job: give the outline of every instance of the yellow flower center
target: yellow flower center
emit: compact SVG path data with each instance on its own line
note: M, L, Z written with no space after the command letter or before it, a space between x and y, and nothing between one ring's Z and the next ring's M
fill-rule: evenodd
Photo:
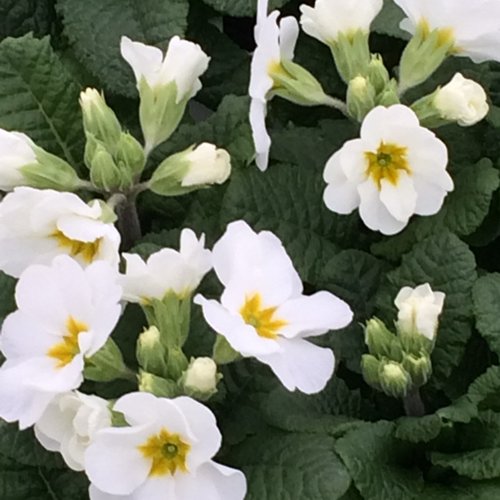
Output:
M56 366L57 368L61 368L69 364L80 351L78 341L79 334L88 330L88 326L84 323L74 319L72 316L69 316L66 322L66 333L63 337L63 340L50 348L47 353L48 356L57 360L58 362Z
M282 80L292 77L286 70L283 66L280 60L272 60L268 65L268 74L273 80L273 89L277 89L283 87Z
M397 185L401 173L404 172L411 174L411 170L407 158L407 148L393 144L385 144L382 140L376 152L365 152L365 156L367 160L367 175L371 177L376 184L379 190L381 189L381 180L388 180L392 185Z
M460 51L459 47L455 47L455 40L454 29L450 27L448 28L439 28L432 31L426 19L422 19L419 24L419 28L421 32L424 39L428 39L435 30L437 33L437 46L440 47L450 46L449 53L455 53Z
M261 294L256 293L250 297L247 297L244 304L240 310L240 313L244 321L255 328L259 336L270 339L276 339L278 335L278 331L283 327L287 325L286 321L273 317L278 307L263 308Z
M56 239L60 247L67 249L72 257L80 257L87 263L91 263L99 251L102 240L102 238L98 238L93 242L83 242L76 240L70 239L59 230L56 230L51 236Z
M138 447L139 450L145 458L152 460L149 476L157 476L174 475L177 471L186 472L188 471L186 463L187 456L190 450L190 445L184 442L178 434L172 434L163 428L159 433L148 438L146 442Z

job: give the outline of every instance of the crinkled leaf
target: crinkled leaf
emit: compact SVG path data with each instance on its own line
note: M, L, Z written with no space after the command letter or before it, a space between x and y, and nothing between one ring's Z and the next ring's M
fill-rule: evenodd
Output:
M81 163L84 139L81 122L81 116L78 100L80 90L50 46L48 38L40 40L28 35L19 39L8 38L0 43L0 127L23 132L30 136L38 145L64 158L75 167Z
M79 0L58 0L59 11L62 16L66 34L80 60L93 75L98 78L106 91L131 96L135 95L135 82L132 71L120 54L120 37L125 35L134 40L154 45L166 50L169 39L175 35L183 35L187 25L187 17L189 5L187 0L171 0L164 2L153 0L90 0L83 2Z
M453 368L457 366L462 358L466 344L471 334L471 290L477 275L474 256L466 245L453 234L444 232L440 234L432 236L414 245L411 251L403 256L401 267L389 272L378 296L378 304L389 322L397 318L396 309L393 302L400 289L405 286L416 286L428 282L433 290L445 292L446 296L443 312L441 316L435 349L433 353L433 383L439 386L445 383Z
M476 480L488 479L492 479L500 477L500 448L492 448L460 453L456 453L448 454L435 452L431 454L431 460L433 464L452 469L460 475Z
M427 415L421 418L413 417L403 417L396 423L395 434L396 438L414 443L425 442L430 441L438 436L442 428L442 421L440 417L434 414L435 415Z
M21 36L29 32L33 32L37 36L43 36L49 34L55 20L55 13L52 0L0 0L0 39L10 36Z
M394 423L381 421L373 424L367 423L352 430L335 442L335 449L342 459L352 477L353 481L365 500L390 500L402 499L409 500L423 497L419 496L424 484L420 472L411 466L413 451L409 446L394 438Z
M494 273L482 277L474 283L473 294L473 302L474 312L476 319L476 326L481 335L485 338L492 350L500 355L500 316L499 312L500 304L500 274Z
M335 439L325 435L275 433L271 434L258 435L247 440L232 450L227 460L233 466L243 470L247 478L249 490L246 499L253 500L331 500L339 499L349 488L351 481L349 474L334 450Z
M257 0L202 0L208 5L220 12L228 15L237 17L252 16L256 13ZM269 0L269 9L279 8L285 4L288 0Z

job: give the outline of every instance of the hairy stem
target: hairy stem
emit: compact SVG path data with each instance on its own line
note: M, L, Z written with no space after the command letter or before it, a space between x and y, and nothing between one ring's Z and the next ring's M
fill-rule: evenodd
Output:
M139 217L138 216L136 201L136 194L126 197L124 196L116 205L116 213L118 218L117 223L117 227L120 233L122 239L121 246L121 251L127 251L140 239L142 235Z
M423 417L426 413L425 407L423 402L418 388L416 388L409 392L407 396L403 400L405 412L407 416L418 417Z

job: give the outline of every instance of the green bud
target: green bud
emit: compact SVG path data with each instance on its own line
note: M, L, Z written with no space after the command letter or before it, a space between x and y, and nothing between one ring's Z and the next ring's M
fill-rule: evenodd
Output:
M367 113L375 107L375 90L374 88L368 79L362 76L357 76L349 82L347 93L347 105L349 114L358 121L362 122Z
M448 29L437 29L430 31L428 25L423 21L417 28L415 33L403 52L400 64L399 76L401 93L427 80L439 67L446 58L453 50L455 41L452 32Z
M142 369L148 372L156 375L160 377L168 377L168 371L167 365L168 359L168 349L161 340L160 332L156 326L152 326L139 335L136 347L136 354L138 362Z
M370 62L367 68L367 77L374 89L376 94L380 93L384 90L390 79L390 75L383 62L382 57L378 54L376 54L371 56Z
M82 110L84 129L86 133L93 135L96 139L104 144L107 150L114 154L118 145L122 131L121 126L114 112L106 103L102 94L95 89L88 88L80 94L80 105Z
M102 144L98 143L90 160L90 175L91 181L95 186L108 192L112 192L125 189L133 185L133 181L131 172L119 168L111 155Z
M391 361L381 361L379 368L379 375L380 385L383 392L388 395L397 398L404 398L412 386L412 381L409 373L405 370L401 364Z
M388 83L381 93L378 94L376 98L376 104L379 105L388 107L400 103L398 92L397 84L396 80L392 79Z
M141 370L138 377L139 383L139 391L144 392L148 392L158 397L172 398L181 394L177 385L174 381L165 379Z
M361 368L363 377L367 384L376 389L381 390L379 375L380 367L381 362L375 357L369 354L363 354L361 361Z
M326 95L320 83L311 73L301 66L289 60L284 59L270 67L269 74L273 80L273 85L272 94L277 95L296 104L304 106L314 106L330 103L330 97Z
M132 178L137 179L141 174L145 166L146 159L143 147L130 133L121 133L117 148L117 151L115 156L117 165L119 166L120 170L126 170L130 171Z
M168 349L168 359L167 363L168 371L168 378L176 381L181 378L183 373L187 370L189 364L188 360L183 351L179 348L172 347Z
M408 354L403 358L402 365L406 371L410 374L412 380L413 388L418 388L426 384L432 373L432 364L429 356L426 352L422 352L420 358L411 354Z
M379 318L372 318L367 323L364 329L365 333L365 342L368 347L370 354L379 357L383 356L390 357L393 343L397 338L386 326Z
M168 139L178 126L184 114L189 97L183 99L177 103L177 86L174 80L169 84L151 88L143 77L139 86L139 91L141 100L139 112L141 125L145 141L145 152L146 156L158 145Z
M234 350L227 340L222 335L217 335L216 340L214 344L212 357L217 364L218 365L228 364L240 359L242 358L241 354Z
M206 401L217 392L217 385L223 376L217 373L217 365L211 358L205 357L191 359L189 366L182 376L181 381L185 394L202 401Z
M127 368L125 364L120 350L114 341L109 337L104 346L92 356L85 359L84 377L89 380L100 382L108 382L117 379L124 379L135 380L135 376L132 371Z
M366 76L368 73L368 68L371 58L368 40L370 34L362 30L359 30L353 33L340 33L335 41L330 44L331 50L336 64L337 70L342 79L348 84L353 79L358 76Z
M32 146L36 157L36 163L25 165L19 169L28 185L35 188L42 189L53 189L61 191L76 191L81 185L81 181L76 172L67 162L56 156L36 146Z
M421 98L411 105L411 109L416 113L422 126L428 128L435 128L452 123L453 122L442 117L441 114L435 105L435 99L440 89L438 88L436 91Z

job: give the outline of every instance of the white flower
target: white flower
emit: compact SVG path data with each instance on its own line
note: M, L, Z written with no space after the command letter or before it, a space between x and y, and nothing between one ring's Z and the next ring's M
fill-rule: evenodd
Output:
M177 91L176 102L191 98L200 90L202 86L199 77L207 70L210 59L203 51L199 45L175 36L170 40L165 57L159 48L135 42L124 36L121 40L121 53L134 72L138 88L143 78L151 89L165 86L172 82L176 83Z
M328 160L324 173L324 179L328 185L324 193L324 200L327 207L334 212L341 214L348 214L359 207L360 215L364 223L371 229L390 235L397 233L405 227L413 214L424 215L432 215L440 210L447 192L453 190L453 182L446 169L448 159L447 148L431 131L420 126L417 116L411 109L401 105L395 105L388 108L379 106L371 111L364 119L361 129L361 138L349 141Z
M394 0L409 18L402 21L401 28L413 34L418 27L428 33L434 30L440 30L440 40L445 44L453 42L452 54L459 56L467 56L477 63L489 60L500 61L500 31L498 21L500 17L500 3L496 0L476 0L472 1L458 0L435 0L431 1L413 0Z
M101 206L97 201L86 204L75 194L58 192L50 190L40 190L24 187L18 187L0 202L0 270L17 278L31 264L47 264L56 256L62 254L70 255L84 266L102 259L117 267L119 258L118 250L120 242L120 235L113 225L99 220L104 215Z
M72 469L78 471L84 471L84 453L98 430L111 426L111 413L108 407L108 401L96 396L88 395L75 391L59 395L51 402L41 417L36 423L34 428L37 439L46 449L61 453L67 465Z
M84 269L73 259L67 256L57 256L49 266L35 265L30 267L21 275L16 288L16 302L19 309L5 319L0 340L1 350L6 359L0 370L0 417L10 422L19 420L19 427L23 429L35 423L42 415L50 403L57 395L78 388L83 380L84 359L93 355L104 345L116 324L121 313L119 302L122 290L117 284L117 271L106 262L96 262Z
M218 149L215 145L207 143L203 143L187 154L187 160L190 164L188 171L182 180L182 186L186 187L207 184L223 184L228 178L231 171L230 155L225 149Z
M487 114L489 110L489 106L487 100L487 96L482 86L472 80L465 78L458 72L449 83L437 91L434 100L434 105L442 117L448 120L457 122L462 126L470 126L482 120Z
M158 398L148 393L131 393L120 398L114 406L114 410L122 413L130 427L104 429L98 432L85 454L85 470L91 482L90 500L243 500L246 492L246 481L242 472L217 464L211 460L220 447L221 438L214 415L208 408L188 397L179 397L174 399Z
M335 42L341 33L347 36L354 33L359 30L369 32L371 23L383 7L383 0L316 0L314 8L303 4L299 7L302 14L300 22L304 31L311 36L329 45Z
M250 113L250 120L256 152L256 162L259 169L263 171L267 169L269 152L271 141L266 129L265 119L266 115L266 102L271 98L270 93L273 87L273 79L269 72L274 71L279 73L281 66L281 60L292 61L294 54L295 46L298 36L299 30L297 21L292 17L282 18L278 27L277 20L280 12L274 11L268 15L268 0L258 0L257 19L254 33L257 46L254 52L251 67L251 72L249 92L251 98Z
M163 299L168 292L172 292L181 297L189 296L197 287L205 275L212 267L211 252L204 248L205 239L203 234L199 240L191 229L183 229L180 238L180 251L167 248L153 254L144 262L140 256L135 254L123 254L126 264L126 272L121 278L121 282L124 289L124 299L130 302L145 303L152 299Z
M322 291L310 296L302 296L302 283L279 239L272 233L264 231L257 234L242 220L230 224L222 238L215 245L213 251L214 268L219 279L225 286L220 303L197 295L194 301L202 306L205 319L215 331L224 336L234 349L246 357L252 356L269 366L288 390L298 389L306 393L314 393L322 390L332 375L334 367L334 355L330 349L319 347L307 341L307 337L320 335L330 330L347 326L352 321L352 313L348 305L330 293Z
M436 334L438 325L438 319L443 307L445 296L444 292L433 292L429 284L427 283L414 288L408 287L402 288L395 299L395 304L398 309L398 317L397 326L401 331L418 333L432 340L433 340Z
M204 393L208 393L215 390L218 382L217 371L217 365L211 358L205 357L200 357L192 360L185 374L184 386L189 389Z
M11 132L1 129L0 130L0 190L6 191L27 183L19 169L27 165L37 163L37 159L34 150L34 144L29 137L22 133L16 132Z

